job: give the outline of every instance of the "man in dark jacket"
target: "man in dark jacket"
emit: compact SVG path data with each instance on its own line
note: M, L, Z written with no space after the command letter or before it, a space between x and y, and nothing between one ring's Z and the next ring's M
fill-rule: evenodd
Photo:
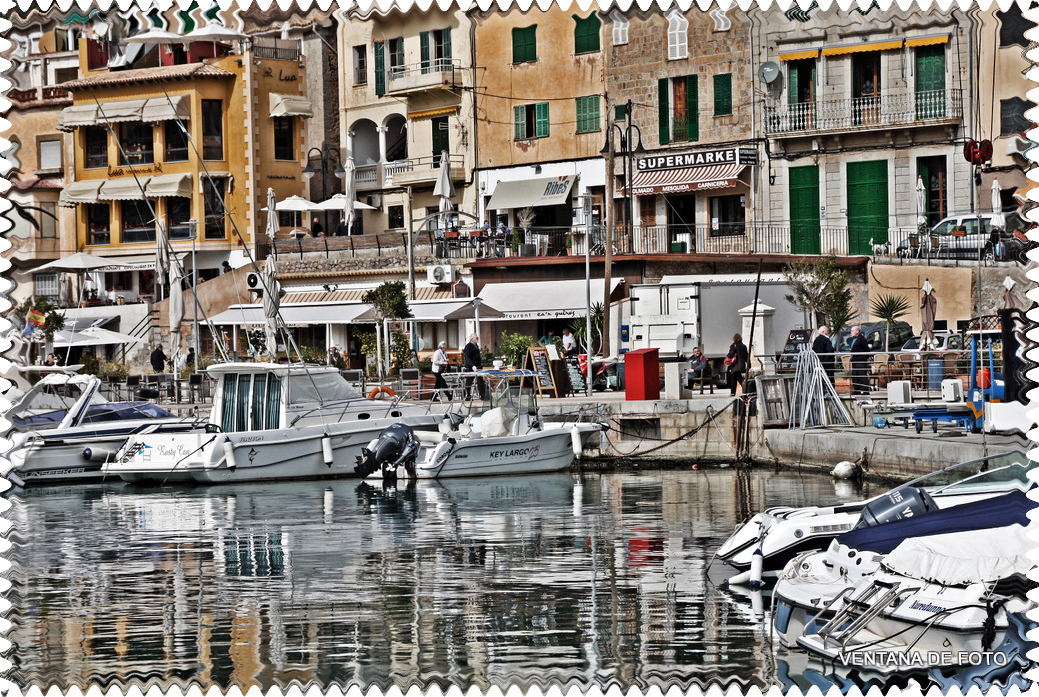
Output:
M482 358L480 353L478 336L473 334L463 350L464 367L466 372L470 372L482 369ZM485 399L486 386L482 377L475 378L480 399ZM467 395L472 399L472 386L474 379L472 376L465 379L465 384Z
M851 328L851 336L849 348L851 353L852 381L852 395L868 394L869 388L867 370L870 348L858 325Z
M829 330L827 326L820 326L818 330L818 334L814 340L812 346L812 351L817 354L822 365L829 378L831 384L835 384L835 348L829 336Z
M162 373L165 369L165 364L167 357L163 352L161 344L157 344L150 356L150 363L155 373Z

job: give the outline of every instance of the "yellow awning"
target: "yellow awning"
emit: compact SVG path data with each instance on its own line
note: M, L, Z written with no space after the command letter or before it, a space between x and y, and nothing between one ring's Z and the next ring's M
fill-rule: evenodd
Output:
M949 42L949 34L942 34L940 35L935 35L923 36L911 38L907 38L905 43L906 47L913 47L945 44Z
M821 52L823 56L843 55L855 53L902 49L903 40L899 39L897 40L889 40L847 45L824 47Z
M812 49L789 52L781 53L779 55L779 62L816 58L819 57L820 49L816 48L817 49Z
M409 113L407 118L418 118L433 117L455 113L460 108L457 106L450 106L430 109Z

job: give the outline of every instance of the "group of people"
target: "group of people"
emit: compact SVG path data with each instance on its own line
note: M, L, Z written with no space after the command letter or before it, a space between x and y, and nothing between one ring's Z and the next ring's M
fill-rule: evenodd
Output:
M157 344L150 356L150 364L154 373L165 373L169 358L164 352L161 344ZM174 370L179 371L187 367L194 369L196 364L196 356L194 347L188 347L187 354L179 356L174 362Z
M439 395L448 401L452 401L452 394L444 376L450 370L450 361L447 354L447 341L440 341L432 357L432 371L434 375L434 387ZM479 340L477 334L472 334L462 351L464 369L467 373L483 369L483 361L479 346ZM465 377L465 388L466 399L471 399L478 395L481 400L486 398L487 386L482 377Z
M868 394L869 388L867 369L870 352L870 346L858 325L851 327L848 351L851 353L851 361L852 395ZM835 384L836 355L839 347L835 345L829 335L829 327L820 325L812 344L812 351L818 355L821 363L831 383Z
M331 234L334 237L343 237L351 235L350 227L347 223L345 217L341 217ZM312 221L310 233L313 238L325 237L324 227L318 218L314 217Z
M725 357L724 362L728 369L727 374L727 383L732 397L743 391L745 387L745 378L749 365L749 351L740 334L736 333ZM699 346L693 348L687 371L687 386L691 391L698 382L702 394L704 386L709 386L713 395L713 387L711 365Z
M493 229L488 220L484 220L473 239L477 256L482 257L494 256L499 257L504 256L504 250L511 232L504 222L500 222L497 228Z

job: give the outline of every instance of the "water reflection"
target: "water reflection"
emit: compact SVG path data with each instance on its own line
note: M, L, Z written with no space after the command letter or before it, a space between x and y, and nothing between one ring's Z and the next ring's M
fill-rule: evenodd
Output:
M718 564L708 573L712 554L742 516L777 503L828 503L839 499L829 478L791 473L705 470L416 482L396 489L349 480L161 489L103 485L29 490L12 498L12 640L10 680L23 685L188 681L217 686L283 686L294 680L326 685L455 684L462 686L556 681L637 686L739 681L764 687L772 678L764 612L768 599L741 596L718 585L730 572ZM869 492L845 491L840 499L857 498Z

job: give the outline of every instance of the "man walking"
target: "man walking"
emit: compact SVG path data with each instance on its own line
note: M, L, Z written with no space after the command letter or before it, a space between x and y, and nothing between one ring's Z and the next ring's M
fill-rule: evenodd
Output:
M482 369L482 358L480 353L478 335L472 334L463 351L464 366L466 372L471 372ZM480 400L485 399L485 393L486 389L484 381L482 377L467 377L465 383L468 398L472 399L472 385L475 378Z
M868 394L869 388L867 370L867 364L870 348L859 326L853 326L851 330L850 350L852 354L851 358L852 372L852 395Z
M167 357L163 352L161 344L157 344L150 356L150 363L154 372L159 373L164 372Z
M446 397L447 401L452 401L452 394L448 389L448 385L443 374L449 370L449 360L446 353L447 341L441 341L433 355L432 360L432 370L434 374L435 382L434 386L436 391L435 395L438 400L441 396Z
M817 354L822 365L831 383L835 385L835 348L829 336L829 329L826 325L818 327L818 333L812 344L812 351Z

